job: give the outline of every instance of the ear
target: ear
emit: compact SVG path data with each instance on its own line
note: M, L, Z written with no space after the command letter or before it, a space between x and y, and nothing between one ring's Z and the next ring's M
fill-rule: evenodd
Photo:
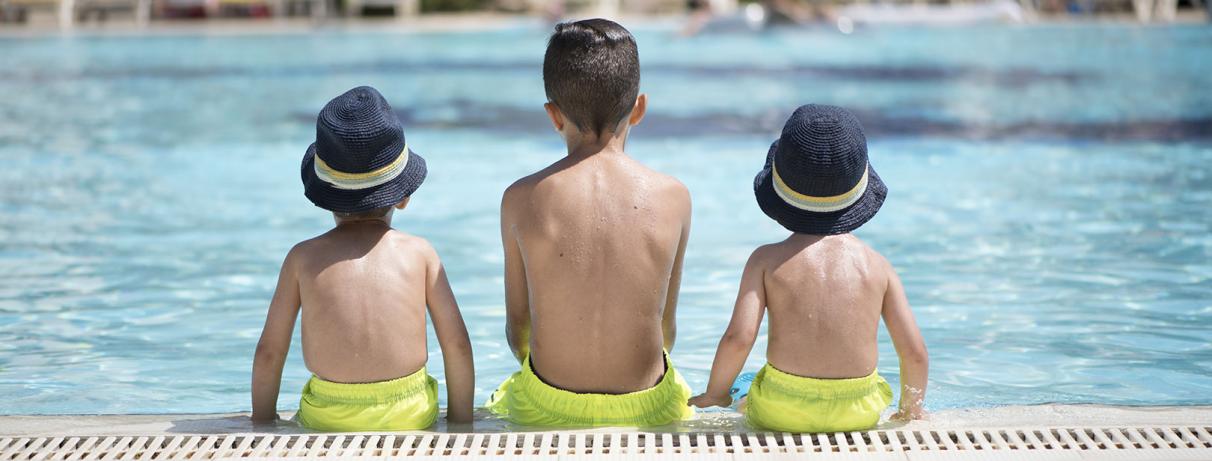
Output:
M409 196L410 197L406 197L394 206L396 210L402 210L406 208L410 201L411 197Z
M632 126L638 125L642 120L646 113L646 107L647 99L646 94L641 93L638 96L629 117L629 124Z
M552 102L548 102L544 104L545 110L557 132L562 132L566 121L560 109Z

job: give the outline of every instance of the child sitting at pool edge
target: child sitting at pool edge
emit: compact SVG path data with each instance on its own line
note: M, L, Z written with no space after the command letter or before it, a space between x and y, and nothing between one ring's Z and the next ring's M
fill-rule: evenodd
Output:
M501 207L501 231L505 255L506 335L521 368L498 387L487 404L489 410L518 425L553 427L615 426L644 427L663 425L694 415L685 403L692 393L667 356L675 341L675 313L683 259L690 228L691 206L688 189L673 177L656 172L628 156L624 149L631 127L643 120L647 98L639 92L640 66L636 41L623 26L602 18L557 24L544 54L543 73L549 119L566 144L566 155L542 170L518 180L505 191Z
M921 419L928 374L928 355L899 278L887 260L850 233L873 217L882 204L888 190L869 163L865 138L858 120L847 110L834 106L807 105L796 110L767 154L765 165L755 179L755 194L761 210L793 233L784 241L756 248L745 266L733 315L716 353L707 391L688 402L695 407L726 406L733 403L729 391L755 341L766 309L770 311L767 363L753 380L743 410L748 423L756 428L788 432L837 432L869 429L878 423L880 412L890 404L893 392L876 371L878 355L877 334L882 315L900 360L901 400L895 419Z
M276 407L282 371L297 316L302 311L304 361L313 375L303 389L296 420L307 428L328 431L380 431L425 429L434 423L438 414L436 380L427 374L426 307L431 318L443 355L448 396L448 421L461 423L471 421L474 378L472 353L467 331L438 255L426 240L394 230L390 225L393 210L403 210L428 173L424 159L408 149L400 122L384 98L372 87L357 87L328 102L317 118L317 138L303 157L301 172L306 197L317 206L332 212L337 224L332 230L294 246L285 259L255 355L252 382L253 421L266 422L278 419Z

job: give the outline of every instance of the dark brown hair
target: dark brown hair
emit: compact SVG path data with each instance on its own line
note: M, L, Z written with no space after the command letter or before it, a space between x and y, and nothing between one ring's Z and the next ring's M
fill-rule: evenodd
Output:
M558 24L549 40L543 64L543 78L547 98L582 132L592 132L599 135L613 131L620 121L629 114L639 93L640 71L637 46L632 34L620 24L604 19L591 19Z

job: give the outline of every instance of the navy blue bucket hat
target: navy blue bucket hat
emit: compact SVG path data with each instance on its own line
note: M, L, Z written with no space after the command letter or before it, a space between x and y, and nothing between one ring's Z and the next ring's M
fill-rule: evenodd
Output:
M301 175L306 197L317 206L333 212L356 213L394 205L411 195L423 182L427 174L426 164L423 158L409 150L400 121L382 95L374 88L362 86L350 90L328 102L317 117L316 141L309 147L302 160Z
M858 120L852 113L840 107L823 105L805 105L797 109L787 121L779 139L773 143L767 155L764 167L756 176L754 184L756 199L762 211L786 228L794 232L819 235L831 235L851 232L870 220L880 208L887 194L886 186L869 163L865 136Z

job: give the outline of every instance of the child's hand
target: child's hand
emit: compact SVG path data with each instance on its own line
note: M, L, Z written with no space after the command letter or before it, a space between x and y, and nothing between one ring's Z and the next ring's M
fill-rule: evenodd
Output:
M732 404L732 399L730 395L718 396L711 396L705 393L689 398L688 405L700 408L706 408L714 406L727 407Z

